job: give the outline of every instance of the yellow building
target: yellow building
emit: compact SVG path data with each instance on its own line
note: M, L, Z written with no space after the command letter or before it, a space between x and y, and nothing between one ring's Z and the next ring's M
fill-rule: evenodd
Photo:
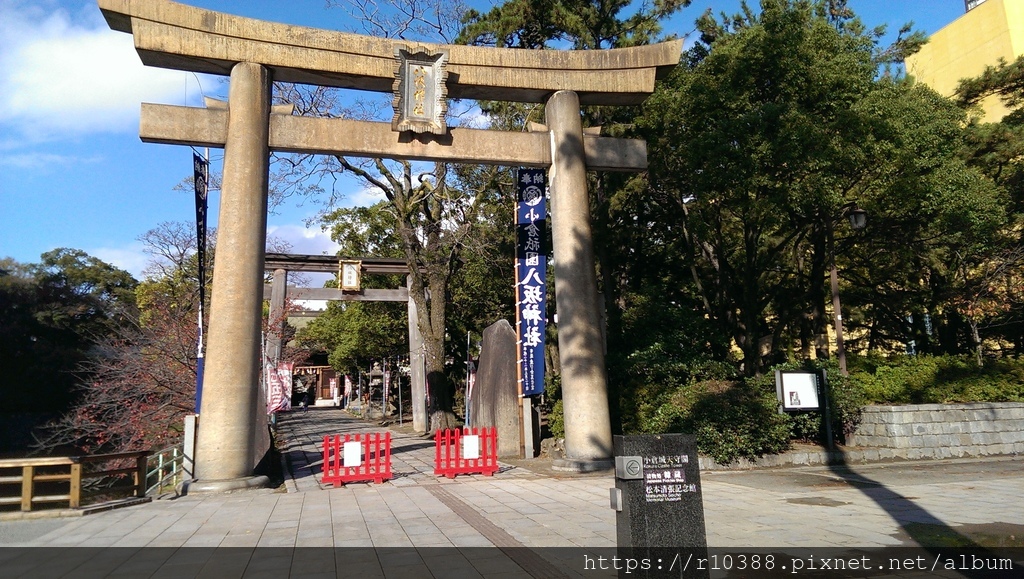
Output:
M1024 0L967 0L966 5L968 12L932 35L929 42L916 54L906 59L907 74L926 84L944 96L953 96L960 79L979 76L987 66L997 65L1001 57L1009 63L1024 53ZM996 97L990 97L982 103L986 122L998 122L1009 112Z

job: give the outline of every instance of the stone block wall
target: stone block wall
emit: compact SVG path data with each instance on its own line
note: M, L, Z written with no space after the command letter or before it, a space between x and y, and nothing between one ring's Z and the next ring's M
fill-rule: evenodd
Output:
M879 459L894 458L912 459L1024 454L1024 403L972 403L968 404L936 404L893 406L869 406L864 408L859 425L847 441L848 446L878 449Z

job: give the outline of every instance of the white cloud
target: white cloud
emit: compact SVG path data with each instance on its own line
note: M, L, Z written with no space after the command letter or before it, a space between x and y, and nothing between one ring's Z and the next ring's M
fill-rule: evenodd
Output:
M60 168L78 164L88 164L100 162L103 158L99 156L80 157L48 153L32 153L30 154L17 154L0 156L0 165L17 169L35 169L35 170Z
M290 244L291 248L288 252L294 254L323 255L334 255L340 247L331 240L329 234L318 229L307 228L303 225L285 224L283 225L270 225L267 232L268 236L280 239Z
M326 300L295 300L295 305L302 310L307 311L326 311L328 303Z
M143 272L151 258L145 254L141 243L134 243L125 247L117 248L100 248L88 250L89 254L103 261L128 272L138 280L143 279Z
M453 101L450 106L450 112L456 120L455 122L458 126L468 128L485 129L490 127L492 121L491 117L483 112L475 101Z
M77 2L77 9L68 10L68 2L5 0L0 3L0 126L13 127L25 140L42 141L70 134L75 135L99 131L105 132L136 131L140 104L145 101L178 104L186 102L186 90L198 90L198 84L185 73L143 66L134 48L131 35L110 30L94 2Z
M377 187L364 183L352 193L348 194L342 199L341 204L347 207L368 207L377 204L385 199L383 192Z

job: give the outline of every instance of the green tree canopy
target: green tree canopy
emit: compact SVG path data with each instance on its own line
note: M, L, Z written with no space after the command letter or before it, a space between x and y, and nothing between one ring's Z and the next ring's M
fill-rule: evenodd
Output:
M80 250L61 248L44 253L37 264L22 264L8 258L0 260L0 363L5 369L0 380L0 407L5 412L61 412L73 401L76 386L83 377L78 372L82 363L92 352L96 342L115 332L129 321L136 309L134 291L137 283L130 274Z
M618 48L652 43L662 31L661 22L690 4L692 0L656 0L637 6L627 0L510 0L484 13L469 9L463 17L464 28L456 39L456 43L528 49L551 48L563 43L574 49ZM623 12L631 9L632 14L624 17Z
M711 317L740 346L746 373L757 373L773 349L778 357L796 339L805 358L813 345L819 357L827 357L826 277L833 254L845 255L857 245L844 245L843 217L853 202L870 211L870 238L898 252L901 247L915 249L914 257L901 256L888 272L903 278L913 259L921 259L942 232L979 235L999 220L998 195L982 175L965 167L957 157L964 116L959 109L927 89L879 74L877 35L858 26L839 26L820 3L796 0L764 0L761 12L721 32L710 47L699 49L687 67L680 66L648 102L639 123L650 147L652 190L657 199L678 218L685 254L693 261L692 273ZM855 271L867 283L888 283L866 267ZM899 230L889 220L916 214L917 222L903 221ZM892 248L897 238L906 243Z
M967 163L992 179L1007 194L1008 221L1002 229L999 243L991 245L984 251L976 252L961 263L959 278L964 288L957 305L970 325L978 356L982 356L982 338L1013 342L1018 355L1024 351L1024 295L1020 290L1024 282L1022 271L1024 267L1024 56L1012 62L1000 61L997 65L988 67L976 78L962 80L956 93L962 106L973 107L989 96L998 96L1011 112L998 122L983 122L977 117L972 117L963 151Z

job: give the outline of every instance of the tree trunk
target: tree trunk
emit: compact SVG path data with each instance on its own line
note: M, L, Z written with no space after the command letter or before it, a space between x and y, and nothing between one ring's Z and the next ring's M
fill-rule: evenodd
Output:
M445 369L444 341L442 336L440 340L424 338L426 378L429 401L428 408L429 428L431 432L458 427L457 419L453 411L453 396L451 384L447 377Z
M813 236L813 248L811 270L809 278L809 293L811 309L811 322L815 345L815 355L818 360L828 359L830 355L826 309L826 266L828 262L827 240L828 232L816 227Z
M983 367L983 353L982 344L978 330L978 324L976 320L972 318L968 318L968 322L971 332L972 344L975 354L975 356L978 367Z

